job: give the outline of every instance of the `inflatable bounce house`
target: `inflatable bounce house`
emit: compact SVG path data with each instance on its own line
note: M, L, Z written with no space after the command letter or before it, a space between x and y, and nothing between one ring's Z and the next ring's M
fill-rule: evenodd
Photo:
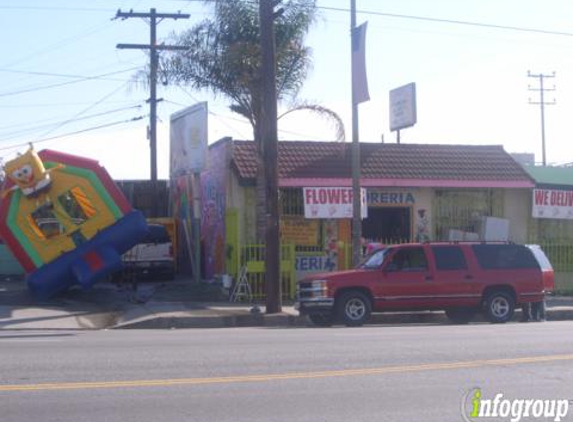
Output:
M87 289L99 280L122 267L121 255L140 241L147 232L147 225L143 214L133 209L106 171L97 161L50 150L43 150L36 153L31 145L29 151L4 164L5 179L0 206L0 236L26 271L28 287L37 298L44 299L54 296L75 284Z

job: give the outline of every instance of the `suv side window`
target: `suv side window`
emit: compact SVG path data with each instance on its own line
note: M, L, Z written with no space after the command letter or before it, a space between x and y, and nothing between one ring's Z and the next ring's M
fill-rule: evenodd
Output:
M387 267L389 271L405 271L409 272L420 271L424 271L428 269L428 265L425 253L423 247L414 247L412 248L404 248L397 251L393 256L391 261Z
M441 271L456 270L464 270L468 268L466 260L462 250L459 246L433 246L432 251L434 255L437 270Z
M551 270L552 272L553 268L552 265L547 257L539 245L527 245L527 248L532 252L540 266L543 270Z
M539 265L532 252L526 247L522 245L500 244L498 245L472 245L473 250L481 267L485 269L511 269L515 268L520 269L531 268L535 268L539 269Z

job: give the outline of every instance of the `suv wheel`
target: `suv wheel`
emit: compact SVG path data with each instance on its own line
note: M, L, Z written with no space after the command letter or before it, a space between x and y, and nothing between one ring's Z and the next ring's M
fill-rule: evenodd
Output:
M310 314L308 315L311 322L315 325L321 327L328 327L332 326L333 322L333 318L331 314L329 313L313 313L315 314Z
M337 299L336 308L336 314L345 325L349 327L354 327L363 325L370 317L371 313L371 303L368 297L364 293L357 291L349 291L344 293Z
M495 291L487 295L484 303L485 307L484 312L487 320L492 323L504 323L512 319L515 308L515 301L513 297L510 293L503 291Z
M470 322L473 318L475 314L475 310L465 309L446 309L445 313L449 321L455 324L466 324Z

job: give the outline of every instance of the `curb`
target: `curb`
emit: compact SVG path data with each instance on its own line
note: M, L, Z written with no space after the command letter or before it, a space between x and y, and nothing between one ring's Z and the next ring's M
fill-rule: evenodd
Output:
M113 329L175 329L198 328L224 328L247 327L284 327L309 326L309 321L304 317L298 316L282 313L283 314L266 315L262 314L252 315L199 316L160 316L148 318L143 318L139 320L123 322L115 326L108 328Z
M143 317L137 320L126 321L107 328L111 329L168 329L227 328L250 327L285 328L292 327L315 327L307 317L284 313L267 315L263 314L254 314L211 316L161 316ZM429 311L414 313L387 313L373 314L367 325L412 324L451 324L443 311ZM573 309L555 309L547 311L547 321L562 321L573 320ZM512 322L518 322L520 314L517 310ZM476 316L473 322L484 323L483 318Z

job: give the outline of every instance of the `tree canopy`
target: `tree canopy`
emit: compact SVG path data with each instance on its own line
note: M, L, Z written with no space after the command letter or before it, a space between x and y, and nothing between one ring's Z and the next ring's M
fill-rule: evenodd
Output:
M214 15L202 21L183 33L173 35L171 43L189 48L185 51L172 51L167 54L163 53L160 63L160 75L166 83L184 84L196 89L207 89L218 95L226 96L232 101L231 109L247 118L252 124L257 139L257 128L260 117L260 69L261 65L260 32L258 2L251 0L217 0L208 2L214 4ZM316 0L283 0L280 4L280 11L275 20L276 66L277 101L295 98L303 84L311 65L311 49L304 45L304 38L317 17Z

